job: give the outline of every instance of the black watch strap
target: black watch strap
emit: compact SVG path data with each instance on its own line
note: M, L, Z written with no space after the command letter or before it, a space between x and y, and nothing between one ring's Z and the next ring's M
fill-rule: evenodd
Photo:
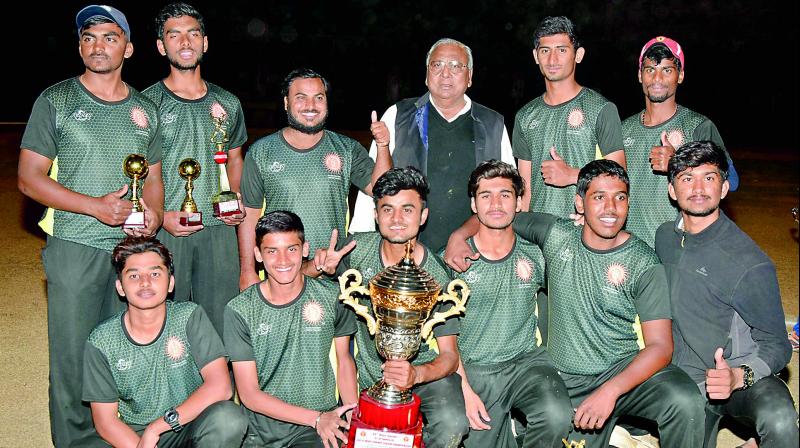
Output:
M751 367L745 364L740 366L743 372L743 385L739 390L743 390L747 389L753 385L755 381L754 378L754 373Z

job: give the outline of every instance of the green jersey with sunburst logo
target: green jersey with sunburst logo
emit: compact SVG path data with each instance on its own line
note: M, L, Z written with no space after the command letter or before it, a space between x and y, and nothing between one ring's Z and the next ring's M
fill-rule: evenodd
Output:
M594 375L604 372L617 362L637 352L639 327L637 317L643 322L660 319L671 319L669 295L664 269L654 251L643 241L633 234L621 245L608 250L598 250L588 247L582 240L582 227L576 227L570 220L539 213L519 213L515 219L514 228L521 236L541 246L547 268L549 331L547 350L559 370L571 374Z
M511 361L520 355L537 350L536 332L537 320L535 313L537 291L542 287L544 276L544 262L541 249L517 236L513 249L501 260L490 260L483 257L473 262L467 271L454 275L466 282L471 292L467 302L465 315L461 320L461 331L458 341L460 355L464 365L490 365ZM473 251L477 251L474 240L470 238L469 243Z
M161 332L155 340L147 344L141 344L133 340L124 325L124 311L99 324L91 333L85 346L82 400L89 402L118 402L120 417L127 424L137 427L143 427L164 415L165 410L182 404L203 382L200 370L213 360L226 356L222 342L202 308L192 302L178 302L166 301L166 319Z
M363 146L351 138L326 130L319 143L306 150L298 150L290 145L279 131L256 141L249 149L245 159L242 181L242 195L245 206L251 208L261 208L265 199L267 213L277 210L291 211L300 217L305 227L305 238L309 243L312 256L317 248L328 248L332 230L337 228L341 238L346 234L346 222L348 210L348 196L351 183L363 191L370 183L374 163Z
M233 94L211 83L207 83L207 93L202 98L191 100L178 97L161 80L142 92L158 106L163 140L162 147L163 156L162 173L164 184L164 210L171 211L179 210L186 195L186 181L179 175L178 168L181 161L187 158L195 159L200 165L200 175L193 182L193 197L202 216L204 226L225 225L222 221L213 217L212 197L220 191L218 164L214 160L216 145L211 142L211 136L216 128L211 116L223 117L229 141L224 146L224 151L243 146L248 139L241 106L239 101Z
M565 217L574 212L575 186L556 187L545 184L541 174L541 166L544 161L553 160L550 153L552 147L569 166L579 169L589 162L605 156L610 153L623 149L620 121L616 106L601 95L591 89L584 87L576 97L564 103L554 106L546 104L542 95L521 108L516 116L512 139L513 153L518 159L531 162L531 179L525 179L531 190L530 210Z

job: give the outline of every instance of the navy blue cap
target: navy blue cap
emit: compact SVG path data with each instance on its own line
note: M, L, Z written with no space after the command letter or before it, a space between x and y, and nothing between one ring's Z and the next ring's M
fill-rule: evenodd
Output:
M89 5L80 10L76 16L76 25L79 33L85 22L90 18L100 16L108 19L116 23L119 27L123 29L129 42L131 39L130 27L124 14L117 9L106 5Z

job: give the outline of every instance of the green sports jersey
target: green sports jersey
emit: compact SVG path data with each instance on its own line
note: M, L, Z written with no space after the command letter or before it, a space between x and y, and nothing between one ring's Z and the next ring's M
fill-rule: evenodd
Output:
M150 100L129 85L129 97L117 102L104 101L90 93L77 78L71 78L47 88L35 102L20 146L57 161L57 181L67 189L93 197L99 197L114 191L131 182L122 169L124 159L130 154L143 155L151 165L161 161L161 143L157 108ZM110 252L125 235L119 227L107 226L91 216L59 210L54 210L52 235L56 237Z
M574 197L576 190L574 185L561 188L546 185L540 173L542 161L552 160L549 149L555 148L560 157L570 166L580 168L591 161L623 148L619 116L615 105L593 90L584 87L576 97L564 103L554 106L546 104L542 95L521 108L516 116L512 139L514 157L531 162L531 179L525 179L531 190L530 210L549 213L566 218L570 213L574 213Z
M82 400L89 402L118 402L120 418L127 424L144 426L163 416L166 409L182 404L203 382L200 370L210 362L225 356L224 348L220 339L202 308L192 302L177 302L167 301L166 306L166 318L162 331L154 341L148 344L140 344L134 341L128 333L123 320L124 312L117 314L98 325L91 333L85 347Z
M547 269L549 332L547 349L558 369L569 374L594 375L604 372L619 361L639 351L636 316L643 322L660 319L671 319L669 296L665 273L654 251L642 240L632 234L622 245L603 251L589 248L582 241L582 227L576 227L570 220L539 213L521 213L515 219L514 228L521 236L538 244L542 249Z
M666 132L667 137L675 148L690 141L711 140L725 151L725 146L715 125L706 117L679 105L674 115L668 120L656 126L646 126L642 123L643 111L626 119L622 124L628 175L630 179L630 197L628 218L626 228L654 248L656 229L665 222L675 220L679 212L670 199L667 190L668 181L665 173L653 173L649 158L653 146L662 146L661 137L662 132Z
M193 158L199 163L201 170L199 177L193 181L193 197L203 217L203 226L225 225L222 221L213 217L212 197L220 191L218 166L213 157L217 147L209 140L215 128L211 113L227 115L226 124L229 141L223 150L241 147L248 139L240 101L231 93L211 83L207 83L207 94L201 98L194 100L180 98L168 89L162 80L142 92L158 106L163 140L162 174L164 183L164 209L170 211L180 210L183 200L186 195L186 181L179 176L178 169L179 163L185 158Z
M351 183L363 191L370 183L374 163L363 146L351 138L326 130L321 140L309 150L298 150L290 146L283 137L282 130L255 141L249 149L245 159L241 186L244 205L250 208L260 208L266 199L265 213L277 210L291 211L300 216L305 228L305 239L309 242L311 255L318 248L328 248L332 229L337 228L340 236L347 235L345 226L348 210L347 200Z
M232 362L245 361L255 361L261 390L290 404L318 411L326 411L334 408L336 404L334 373L328 358L334 338L354 334L356 330L354 314L338 301L339 287L330 281L306 278L303 290L296 299L284 305L274 305L264 297L259 284L253 285L231 300L225 308L224 341Z
M537 349L536 338L537 319L535 313L536 295L544 280L544 260L540 248L521 238L516 238L513 249L501 260L489 260L483 257L473 262L468 271L455 275L467 283L471 291L461 323L462 327L458 342L462 362L466 365L491 365L505 362ZM477 251L474 241L469 239L472 250Z
M354 233L350 239L357 241L356 247L345 257L340 265L340 273L349 268L357 269L362 275L362 285L368 288L369 280L385 268L380 252L380 246L382 238L379 232ZM384 361L377 352L374 337L369 334L366 322L363 318L357 317L358 330L355 336L355 341L358 348L356 359L360 387L365 388L374 384L383 377L381 366ZM451 280L449 273L442 260L423 246L425 253L424 257L419 267L427 272L445 289ZM433 333L435 337L459 334L459 321L457 317L451 317L441 324L435 325ZM428 341L422 341L416 356L410 362L415 365L421 365L432 361L438 356L435 350L429 346ZM371 314L374 318L371 301L360 299L359 303L368 307ZM431 313L448 309L452 306L449 301L444 307L437 305Z

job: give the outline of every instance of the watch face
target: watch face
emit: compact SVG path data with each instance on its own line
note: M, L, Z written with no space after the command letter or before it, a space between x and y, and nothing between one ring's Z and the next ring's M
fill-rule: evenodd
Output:
M167 423L170 424L176 423L178 420L178 413L174 410L170 410L165 413L165 414L164 418Z

